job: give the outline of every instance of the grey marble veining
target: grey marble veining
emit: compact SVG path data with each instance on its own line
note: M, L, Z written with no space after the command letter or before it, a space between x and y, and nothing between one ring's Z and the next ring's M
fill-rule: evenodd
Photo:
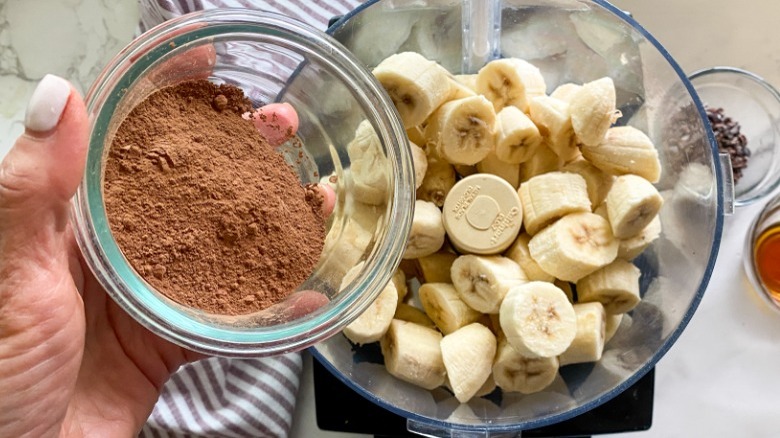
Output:
M68 79L84 94L105 65L133 38L137 30L139 13L137 0L0 0L0 104L0 157L4 156L16 137L24 130L22 122L27 101L39 80L47 73L53 73Z

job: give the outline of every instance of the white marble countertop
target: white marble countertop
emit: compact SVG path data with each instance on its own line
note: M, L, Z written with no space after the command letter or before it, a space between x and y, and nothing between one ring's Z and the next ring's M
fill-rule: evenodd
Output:
M773 369L780 361L780 316L769 311L750 288L742 269L743 244L748 224L761 207L761 203L741 210L727 219L719 256L709 287L696 314L678 341L657 366L654 423L650 431L626 434L632 437L740 436L761 437L777 436L780 424L776 409L780 404L780 374ZM0 0L0 130L0 158L4 155L15 137L22 131L21 121L27 101L38 79L48 71L69 78L84 92L100 69L133 35L138 18L136 0ZM615 0L617 6L632 13L670 52L686 72L714 65L731 65L753 71L780 88L780 26L776 25L780 4L773 0L753 0L749 6L726 0L657 0L653 1ZM316 427L310 362L308 356L292 434L296 438L311 437L352 438L360 435L323 432Z
M70 80L84 94L107 62L132 39L138 26L139 17L137 0L0 0L0 104L0 157L4 156L23 129L22 122L26 105L38 81L47 73L53 73Z

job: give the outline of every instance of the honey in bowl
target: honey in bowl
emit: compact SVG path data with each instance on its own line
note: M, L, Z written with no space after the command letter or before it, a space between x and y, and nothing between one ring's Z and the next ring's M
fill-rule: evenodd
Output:
M780 301L780 221L768 227L761 232L756 240L754 253L754 257L756 269L761 281L773 299Z

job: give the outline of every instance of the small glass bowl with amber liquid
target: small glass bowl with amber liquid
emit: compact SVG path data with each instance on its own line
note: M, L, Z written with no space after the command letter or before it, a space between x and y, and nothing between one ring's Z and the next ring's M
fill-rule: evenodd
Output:
M780 311L780 194L771 199L754 221L748 231L745 252L745 269L749 278L760 295L770 303L776 310Z

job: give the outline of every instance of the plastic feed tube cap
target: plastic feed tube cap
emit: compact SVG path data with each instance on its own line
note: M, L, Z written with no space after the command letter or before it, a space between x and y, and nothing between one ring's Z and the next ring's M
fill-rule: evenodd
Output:
M508 182L497 176L490 174L475 174L462 179L451 189L443 205L443 224L452 244L461 252L476 254L497 254L508 248L518 235L522 224L522 205L516 190Z

